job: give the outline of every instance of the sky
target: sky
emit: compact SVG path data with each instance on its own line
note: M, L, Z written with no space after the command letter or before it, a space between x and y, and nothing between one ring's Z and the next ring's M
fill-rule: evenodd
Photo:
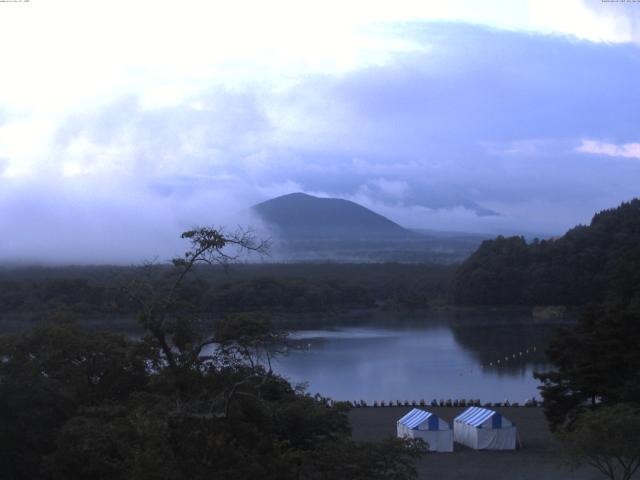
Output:
M245 208L278 195L299 191L356 201L407 227L489 233L562 233L577 223L588 223L595 212L640 195L640 3L583 0L387 1L98 1L32 0L28 2L0 2L0 262L42 261L79 263L130 262L168 257L181 249L179 233L195 225L236 227Z

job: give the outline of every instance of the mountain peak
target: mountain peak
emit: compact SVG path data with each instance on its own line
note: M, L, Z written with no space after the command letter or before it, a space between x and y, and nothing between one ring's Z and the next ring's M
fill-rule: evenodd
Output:
M274 198L270 200L285 199L308 198L310 198L317 199L321 197L317 197L303 192L292 192L294 193L285 194L281 196Z

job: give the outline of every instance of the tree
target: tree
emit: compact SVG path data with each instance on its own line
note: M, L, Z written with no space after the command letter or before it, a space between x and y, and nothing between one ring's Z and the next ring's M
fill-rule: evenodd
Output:
M556 367L553 371L535 374L543 382L540 388L544 401L545 412L552 429L570 427L578 416L585 410L600 404L612 405L623 402L640 404L640 354L637 349L640 338L640 313L633 307L620 307L615 305L594 306L585 313L576 326L563 329L552 341L547 351L550 362Z
M598 470L610 480L630 480L640 466L640 410L636 407L621 404L613 407L604 406L595 410L585 412L580 417L574 430L563 433L560 437L567 453L571 465L577 467L586 464Z
M195 363L199 362L200 354L205 347L215 342L212 336L205 337L194 327L194 319L185 316L185 307L179 295L180 289L188 276L198 264L226 264L237 259L240 255L250 252L265 254L268 249L268 243L256 240L250 231L239 230L227 235L223 231L202 227L184 232L180 237L189 241L190 247L183 256L172 259L173 267L165 278L154 279L152 269L146 268L148 275L144 281L138 280L128 286L128 291L139 306L139 320L141 325L149 334L147 339L160 353L163 361L171 370L182 367L189 368Z
M417 443L393 440L381 445L353 443L344 406L294 387L272 370L269 362L284 334L273 330L265 317L232 316L220 321L212 332L194 316L181 293L181 286L199 263L223 263L236 257L224 250L228 245L246 251L263 251L263 245L242 234L228 237L213 229L195 229L182 235L192 245L186 255L167 268L147 269L147 278L131 285L131 295L140 306L140 323L148 333L142 341L104 332L90 332L67 322L46 324L28 332L0 337L0 470L8 480L73 479L203 480L211 478L221 479L310 480L333 478L408 479L416 477L413 461L425 452Z
M132 342L122 335L108 332L91 332L65 322L41 324L31 331L0 337L0 433L0 470L10 479L38 479L43 473L45 459L56 451L55 442L58 431L83 408L102 404L125 402L132 391L145 391L150 377L146 365L151 356L142 344Z
M219 352L225 357L227 361L248 364L252 371L257 372L261 360L265 360L269 372L273 372L271 361L273 355L283 352L284 343L287 336L285 332L276 331L267 317L260 315L250 315L243 314L228 316L216 323L213 337L218 345Z
M637 347L640 341L640 246L636 245L613 268L608 280L609 288L606 301L586 309L576 325L561 330L551 343L547 351L550 362L556 367L553 371L535 374L543 383L541 390L546 415L552 428L570 428L575 419L585 410L601 404L612 405L619 403L630 403L640 406L640 353Z
M547 351L550 361L556 368L552 371L535 375L544 382L541 388L546 415L551 427L566 446L573 465L587 464L596 468L611 479L630 479L640 464L640 353L637 348L640 341L640 277L637 270L640 265L640 249L636 243L612 265L606 301L588 308L575 326L563 329L552 342Z
M427 444L421 439L402 439L389 437L381 442L357 444L353 442L343 441L330 444L310 452L301 471L300 478L311 480L402 480L416 477L415 461L423 456L427 448Z

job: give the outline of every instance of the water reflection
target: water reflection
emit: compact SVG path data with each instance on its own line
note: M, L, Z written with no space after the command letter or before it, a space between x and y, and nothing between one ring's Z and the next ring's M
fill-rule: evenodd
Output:
M289 354L277 360L275 369L294 382L308 382L310 392L345 400L388 401L451 398L479 398L483 401L523 401L528 398L538 397L537 383L532 376L533 372L547 369L543 351L554 329L548 326L534 325L470 325L425 324L421 325L351 327L292 332Z
M510 325L470 326L450 326L456 342L463 348L472 354L480 366L501 375L515 375L525 373L528 369L539 370L547 369L547 361L544 350L553 334L555 329L549 326L531 325Z

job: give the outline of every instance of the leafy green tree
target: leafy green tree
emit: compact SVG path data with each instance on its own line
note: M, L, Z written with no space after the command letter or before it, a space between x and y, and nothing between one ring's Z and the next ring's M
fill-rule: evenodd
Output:
M401 480L416 477L415 461L423 456L427 446L421 439L407 440L389 437L381 442L357 444L343 441L330 444L311 452L305 459L305 464L302 469L300 478L311 480Z
M82 480L87 479L116 480L129 478L133 459L132 450L138 447L136 427L128 420L126 409L121 406L105 406L101 407L81 408L77 415L68 420L59 430L55 450L50 461L53 466L52 473L54 477L62 479L71 478Z
M586 464L600 471L603 475L612 480L630 480L640 467L640 411L637 407L622 404L612 407L604 406L595 410L587 411L580 416L575 428L560 435L571 465L577 467Z
M563 329L553 340L547 351L548 358L555 367L553 371L535 374L542 382L541 391L544 401L545 412L552 428L570 427L575 420L583 411L599 404L634 403L640 405L640 354L636 346L640 343L640 311L632 305L622 307L616 304L608 304L601 306L593 307L586 312L576 326Z
M43 460L55 450L56 432L84 406L98 405L107 402L121 402L126 400L132 390L144 390L148 382L147 363L149 356L143 345L130 342L122 335L111 333L93 333L65 323L43 324L28 332L0 337L0 438L0 469L11 479L37 479L42 472Z
M276 331L267 317L260 315L242 315L231 315L215 323L214 338L217 342L219 351L227 360L244 364L248 363L252 371L256 371L260 365L261 360L265 361L270 373L272 370L271 359L274 354L282 353L287 333Z
M201 363L200 354L205 347L215 342L213 337L201 334L194 322L198 320L184 314L189 312L189 306L184 303L179 293L190 273L200 264L212 265L217 264L226 264L237 259L240 255L247 252L266 253L268 246L265 242L258 242L250 232L240 230L228 235L221 231L209 228L197 228L183 233L181 237L189 242L190 246L183 256L172 259L173 268L162 278L154 278L155 270L147 269L147 278L133 282L128 288L131 296L139 304L139 320L141 325L148 333L146 339L159 353L162 360L170 369L191 368L194 364Z

